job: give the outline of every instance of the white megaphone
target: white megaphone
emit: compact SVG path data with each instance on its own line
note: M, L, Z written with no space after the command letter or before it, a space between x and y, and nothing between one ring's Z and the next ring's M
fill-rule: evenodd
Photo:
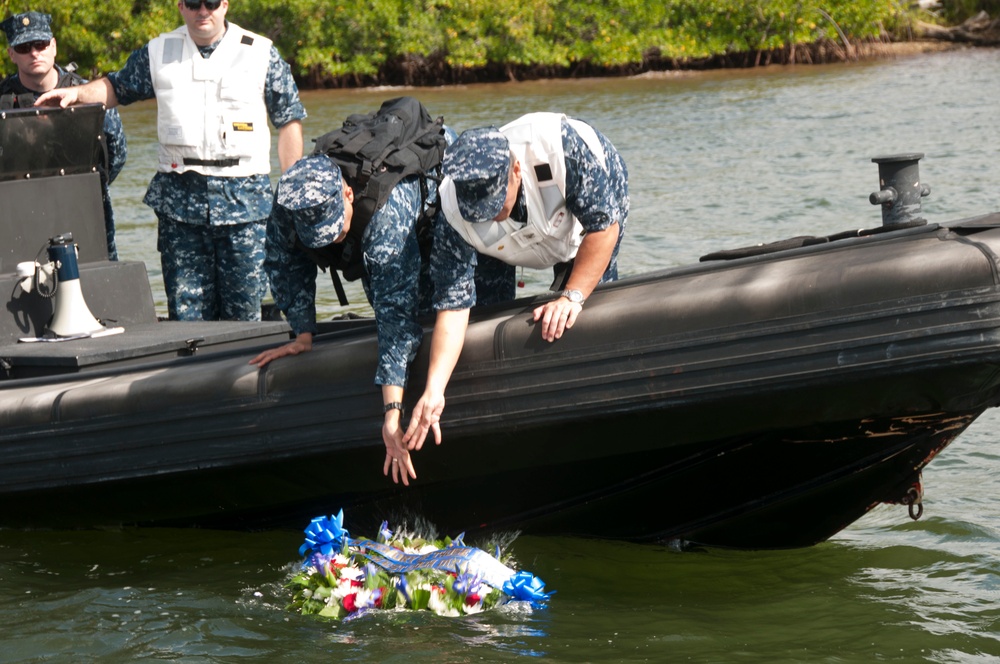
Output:
M76 250L72 234L66 233L50 239L48 249L49 260L55 266L56 282L52 318L47 328L50 335L60 338L73 338L95 336L101 336L123 332L123 328L107 328L93 316L82 293Z

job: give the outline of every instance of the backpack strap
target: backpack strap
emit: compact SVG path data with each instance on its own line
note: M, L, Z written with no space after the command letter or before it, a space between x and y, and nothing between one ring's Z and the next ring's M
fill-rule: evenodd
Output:
M295 247L301 251L324 272L330 267L331 279L341 307L349 304L345 291L336 267L341 260L345 247L337 244L333 244L317 249L309 247L302 242L293 230Z
M349 304L343 285L338 272L336 269L330 270L331 278L335 291L338 297L339 304L342 306Z

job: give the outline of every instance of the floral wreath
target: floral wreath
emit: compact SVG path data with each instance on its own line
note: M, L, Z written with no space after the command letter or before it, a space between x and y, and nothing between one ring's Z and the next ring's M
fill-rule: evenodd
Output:
M525 602L535 609L543 607L555 591L546 592L542 580L525 571L515 571L501 561L499 546L494 557L481 549L465 546L462 533L457 538L432 541L391 531L383 520L376 540L350 537L343 525L342 509L335 517L316 516L305 530L306 538L298 553L305 557L301 570L286 585L294 592L289 608L300 612L338 619L352 619L374 610L428 610L443 616L457 616L473 614L514 601Z

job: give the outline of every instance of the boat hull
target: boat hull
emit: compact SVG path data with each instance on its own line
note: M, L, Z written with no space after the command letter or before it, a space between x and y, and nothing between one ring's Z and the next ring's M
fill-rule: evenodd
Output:
M47 527L142 524L248 527L298 526L314 514L346 508L361 528L388 518L424 517L448 532L508 529L636 540L679 540L745 549L807 546L828 538L881 502L903 501L928 462L1000 396L1000 309L995 248L1000 248L996 215L950 229L933 227L849 243L674 270L620 282L597 290L575 328L554 345L541 340L531 318L532 299L474 312L465 350L448 390L441 447L428 443L415 457L418 477L409 488L398 487L382 476L381 397L372 384L376 341L369 321L317 336L313 352L273 363L263 370L247 365L253 346L121 370L112 365L71 376L16 381L0 393L0 492L6 505L2 525ZM411 373L425 375L427 342Z

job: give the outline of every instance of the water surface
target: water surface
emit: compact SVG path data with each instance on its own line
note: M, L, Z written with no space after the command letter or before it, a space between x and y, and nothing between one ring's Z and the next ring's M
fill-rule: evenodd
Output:
M284 583L296 562L301 533L147 529L73 532L0 532L0 660L14 662L71 661L282 662L378 661L495 662L536 659L549 662L1000 662L1000 454L997 449L999 417L991 410L925 470L925 517L914 523L899 506L881 506L829 542L807 549L771 552L698 550L552 537L518 537L513 546L518 561L558 591L549 608L539 612L497 611L465 620L394 614L337 624L287 613ZM998 126L1000 50L968 50L873 63L573 81L548 81L410 91L457 130L505 121L532 110L559 110L595 123L620 148L630 168L633 207L620 263L624 276L692 262L709 251L809 234L824 234L880 225L880 211L867 201L879 183L872 156L922 151L921 176L933 190L922 206L928 220L943 221L1000 210L1000 130ZM144 104L122 109L129 142L129 163L113 189L122 257L148 261L159 309L165 311L155 249L155 219L140 202L154 164L155 106ZM369 110L402 90L305 92L307 137L317 137L353 112ZM546 275L528 273L526 293L544 291ZM320 302L324 316L340 312L330 288ZM365 311L359 288L352 289L355 310ZM508 492L508 487L469 487L470 491ZM368 472L364 469L328 469L331 482L339 472Z

